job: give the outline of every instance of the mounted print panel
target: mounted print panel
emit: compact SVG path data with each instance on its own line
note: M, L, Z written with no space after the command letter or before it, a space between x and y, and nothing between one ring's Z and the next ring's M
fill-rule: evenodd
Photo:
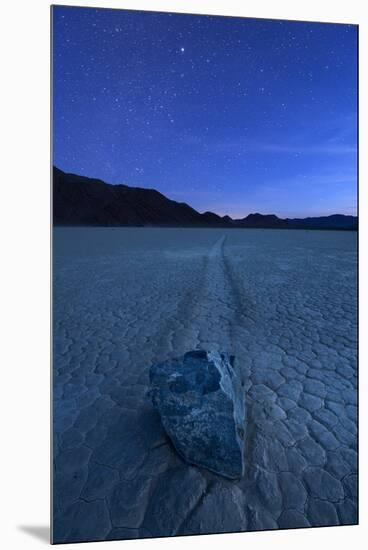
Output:
M53 440L52 501L53 543L62 543L357 524L357 25L56 6L52 10L53 110Z

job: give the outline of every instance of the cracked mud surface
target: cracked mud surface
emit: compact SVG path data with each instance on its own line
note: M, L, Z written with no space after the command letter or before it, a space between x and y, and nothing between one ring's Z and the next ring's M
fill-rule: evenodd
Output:
M54 230L54 421L54 542L65 542L348 524L357 522L357 434L356 233L307 231L187 229L58 228ZM240 481L227 481L205 470L186 464L174 450L147 395L150 364L198 348L212 348L235 354L245 385L247 407L245 473Z

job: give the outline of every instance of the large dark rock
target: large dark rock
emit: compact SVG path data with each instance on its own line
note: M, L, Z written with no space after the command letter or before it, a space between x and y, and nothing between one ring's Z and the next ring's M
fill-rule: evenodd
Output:
M236 479L242 476L244 468L245 412L244 391L239 377L234 370L234 357L224 353L200 351L190 351L182 357L153 365L150 370L150 377L153 403L160 415L164 427L179 454L188 462L208 469L227 478Z

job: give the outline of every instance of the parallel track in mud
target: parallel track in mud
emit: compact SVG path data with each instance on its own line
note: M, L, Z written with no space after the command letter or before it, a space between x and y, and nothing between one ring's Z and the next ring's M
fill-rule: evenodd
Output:
M185 244L183 250L145 254L119 252L102 257L83 258L56 272L55 292L54 419L55 439L54 530L55 542L245 530L355 523L357 515L356 486L357 461L356 434L356 367L354 289L354 268L348 247L332 255L331 235L323 235L328 255L312 235L282 235L290 240L288 253L274 245L275 233L255 233L260 242L235 240L236 233L209 233L204 242ZM183 462L169 443L147 397L149 364L196 348L217 348L235 354L247 391L246 473L243 479L232 483ZM255 238L252 232L243 232L241 239ZM339 234L339 244L352 236ZM345 273L337 270L344 258Z

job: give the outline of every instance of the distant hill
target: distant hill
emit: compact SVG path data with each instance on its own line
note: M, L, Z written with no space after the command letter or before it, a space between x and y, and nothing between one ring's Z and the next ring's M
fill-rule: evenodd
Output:
M286 221L277 217L276 215L263 215L259 213L253 213L242 219L233 220L238 227L253 228L286 228L288 225Z
M357 218L352 216L336 215L315 218L295 219L280 219L276 215L250 214L244 218L234 220L227 216L222 217L212 212L200 213L185 203L177 202L169 199L156 190L120 185L107 184L101 180L66 173L55 167L53 171L53 213L54 225L79 226L147 226L190 227L284 228L317 229L335 229L344 230L357 229Z
M302 219L288 219L284 220L288 223L289 228L291 226L295 228L302 227L302 228L319 229L350 229L357 230L358 224L358 218L354 216L343 215L339 214L334 214L334 215L319 217L309 217Z

